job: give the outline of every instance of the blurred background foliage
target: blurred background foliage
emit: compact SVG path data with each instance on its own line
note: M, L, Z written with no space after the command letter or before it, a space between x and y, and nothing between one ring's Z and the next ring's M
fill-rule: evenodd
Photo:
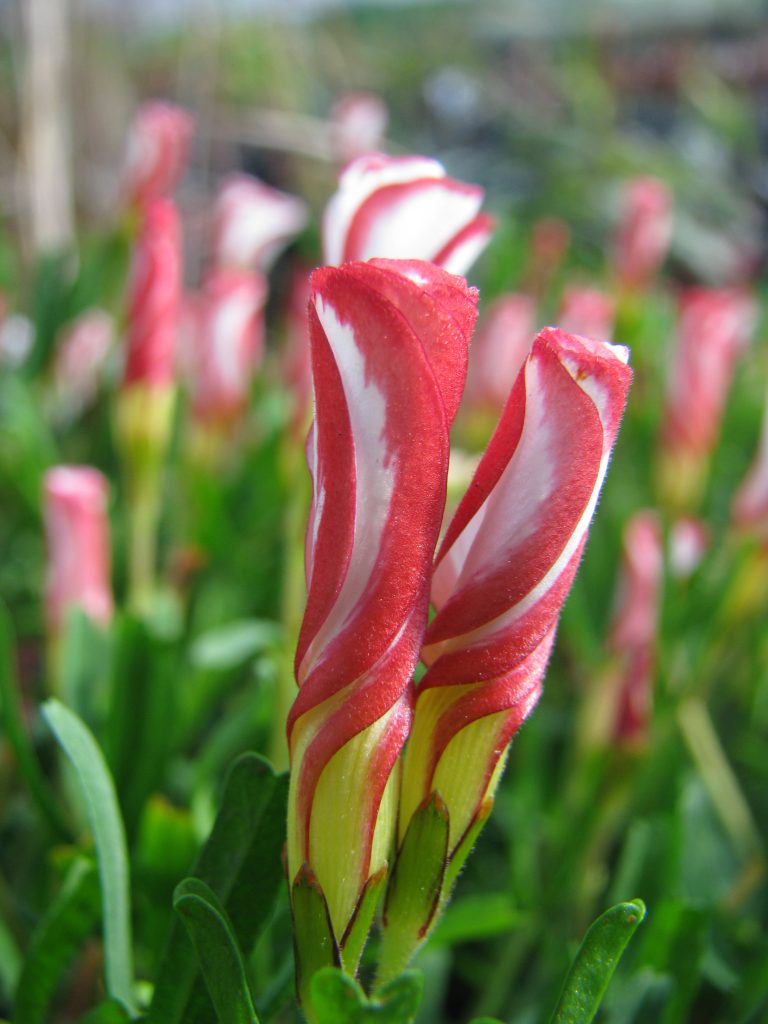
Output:
M566 280L607 281L621 184L638 174L660 176L674 192L674 230L664 278L619 325L617 339L633 347L634 391L580 573L565 610L542 702L515 742L493 816L459 882L456 897L418 963L427 978L421 1024L489 1014L517 1024L546 1020L578 940L597 912L617 900L641 897L650 913L618 971L600 1018L610 1024L753 1024L768 1019L765 859L768 815L768 639L764 630L767 588L759 585L746 603L734 596L746 571L763 577L768 566L761 544L730 529L730 501L756 446L768 374L764 328L738 371L700 509L714 540L694 575L665 585L654 713L646 745L635 751L584 739L611 660L604 642L614 600L622 528L635 509L656 504L654 467L679 285L752 283L762 299L768 193L768 17L758 0L642 0L403 3L78 3L66 5L64 118L59 170L71 185L56 246L41 244L29 212L35 172L27 162L29 59L24 4L0 7L0 191L3 203L0 281L8 315L28 316L35 336L31 353L19 367L0 343L0 596L12 613L23 711L47 770L54 752L35 710L46 691L42 591L45 555L40 510L40 476L56 462L88 462L111 478L116 594L125 588L125 507L111 434L109 387L81 418L62 427L49 413L51 358L61 328L94 304L121 316L130 239L113 214L127 125L139 101L163 96L193 111L197 124L189 170L180 189L188 283L195 284L204 260L206 211L222 174L239 167L310 201L314 221L273 271L268 319L268 352L275 354L284 329L282 312L291 266L319 262L319 216L337 181L327 113L339 95L362 88L382 95L389 109L388 150L434 155L458 178L483 185L499 224L492 244L470 275L486 304L524 279L533 227L542 216L563 218L572 233L568 256L539 302L539 323L552 322ZM306 498L286 451L287 403L268 357L237 449L216 476L189 469L179 435L166 472L161 552L165 592L146 637L132 640L130 623L105 642L78 619L69 624L63 692L101 738L116 778L131 845L138 975L151 983L171 910L171 894L211 824L229 761L246 749L272 753L277 679L288 671L296 598L283 587L295 508ZM63 877L73 849L54 845L30 802L7 743L0 743L0 940L9 957L0 978L0 1005L9 1013L15 951L26 949ZM271 926L250 959L264 1020L291 1021L287 898L282 894ZM81 943L60 981L54 1021L79 1020L98 984L98 942Z

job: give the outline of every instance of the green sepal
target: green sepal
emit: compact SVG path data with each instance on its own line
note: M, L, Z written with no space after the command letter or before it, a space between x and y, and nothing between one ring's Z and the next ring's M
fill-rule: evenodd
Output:
M321 888L309 866L305 863L298 872L291 891L297 994L301 1006L308 1004L312 978L318 970L327 967L341 967L341 956L333 932L328 906Z
M379 983L387 982L399 975L426 937L435 919L440 906L448 854L449 826L448 809L439 794L433 793L416 811L410 821L397 857L386 894L383 917L383 936L380 954Z
M589 1024L594 1019L618 963L627 945L646 913L645 906L640 899L619 903L603 913L589 928L566 978L555 1010L549 1024Z
M311 982L309 1009L312 1024L410 1024L415 1018L422 997L423 981L419 972L408 971L391 981L374 997L369 999L361 987L353 978L333 968L324 968L316 973Z
M473 848L493 809L494 801L492 797L487 797L480 805L469 827L459 842L450 858L446 868L443 888L444 898L448 897L459 874Z
M357 967L368 936L373 918L384 890L388 872L386 863L379 871L370 876L363 889L352 917L341 941L341 954L345 970L353 974L357 972Z
M242 953L227 912L212 890L201 879L187 878L178 885L175 891L173 905L184 925L195 949L204 979L220 1024L258 1024Z

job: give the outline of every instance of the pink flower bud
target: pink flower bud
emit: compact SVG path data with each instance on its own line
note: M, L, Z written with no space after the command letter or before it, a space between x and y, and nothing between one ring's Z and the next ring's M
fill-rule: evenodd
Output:
M210 272L204 283L191 382L192 408L197 419L208 422L228 423L237 418L248 402L254 372L262 360L264 337L263 311L267 293L266 281L261 275L245 271L220 269Z
M465 184L447 176L444 168L437 161L419 156L391 157L370 153L352 162L342 173L337 191L327 205L323 219L324 254L327 263L336 265L353 260L367 260L374 257L428 260L454 273L464 273L486 246L493 227L492 220L479 212L484 196L483 190L477 186Z
M548 328L537 336L476 474L445 535L435 563L431 595L436 614L426 632L422 656L428 668L418 690L414 724L406 755L401 797L400 834L402 839L413 812L435 790L447 805L450 818L450 849L454 851L497 782L508 743L538 698L561 607L576 572L624 408L630 380L627 350Z
M178 328L181 292L181 261L179 217L171 200L156 200L147 207L136 247L128 293L127 326L127 356L124 377L124 388L138 383L149 389L165 389L173 383L176 341Z
M485 407L495 410L497 415L504 406L521 367L530 351L535 331L536 307L533 299L523 294L507 294L496 300L483 319L470 348L470 361L465 401L471 408Z
M668 541L668 557L670 574L676 579L685 580L695 572L712 545L712 535L709 526L701 520L691 517L683 517L671 523Z
M114 339L114 322L111 316L102 309L89 309L68 325L58 340L53 369L54 388L59 409L68 419L77 415L92 403L98 392L108 355Z
M619 656L615 682L617 703L614 724L614 739L621 745L633 745L644 741L647 734L653 702L653 686L656 656L659 610L663 577L663 543L660 523L655 513L647 510L636 513L625 527L616 611L609 633L608 645Z
M614 651L622 651L639 646L653 644L656 638L660 594L663 572L663 554L661 528L656 513L645 510L636 513L625 526L617 605L609 636L609 644Z
M580 286L569 286L564 292L558 318L558 324L562 330L603 341L610 341L613 333L615 314L615 304L611 296L596 288Z
M724 406L738 357L746 350L757 322L755 303L745 292L739 290L691 288L681 296L676 346L669 379L662 439L666 454L678 459L708 457L718 438Z
M614 240L613 255L615 274L620 285L626 289L639 290L647 288L665 257L669 244L672 225L672 196L665 183L653 177L639 177L627 183L623 192L620 219Z
M383 141L389 118L387 107L382 98L374 93L357 92L345 95L338 99L331 109L331 119L333 131L334 145L340 161L345 163L362 155L379 150Z
M62 628L67 611L73 607L79 607L96 622L106 626L112 617L113 605L110 583L110 559L107 508L108 482L97 469L81 466L58 466L45 473L43 488L44 514L48 551L48 563L46 579L46 611L50 631L55 634Z
M256 270L266 274L280 252L305 226L308 215L305 204L298 198L272 188L248 174L233 174L226 179L218 192L213 213L213 261L217 266Z
M307 863L325 894L335 935L341 940L356 910L364 884L386 863L393 835L397 797L393 771L411 721L411 677L418 659L427 613L430 566L442 519L449 451L449 430L461 396L477 296L464 282L426 263L377 261L318 270L313 275L310 321L316 417L307 447L314 488L306 551L308 598L296 655L296 674L300 689L287 723L292 767L289 803L288 862L291 881Z
M182 175L186 165L188 148L194 125L191 115L180 107L161 101L146 102L138 109L130 130L122 190L126 202L142 207L159 198L170 196Z

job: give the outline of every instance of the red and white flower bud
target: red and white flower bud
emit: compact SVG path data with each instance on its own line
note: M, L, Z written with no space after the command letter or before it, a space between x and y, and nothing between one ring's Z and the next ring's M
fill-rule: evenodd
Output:
M172 385L175 378L175 361L181 297L181 250L179 216L171 200L155 200L146 209L135 251L128 291L127 326L127 354L123 382L124 390L137 385L153 390L165 389Z
M496 786L509 742L538 699L559 613L578 566L624 408L630 380L627 350L546 328L537 336L474 478L445 535L434 568L431 596L436 613L426 632L422 658L429 667L418 688L414 723L405 758L400 811L401 840L416 809L436 790L448 807L450 822L450 852L455 850Z
M534 300L524 293L505 295L496 300L482 320L471 346L465 403L472 408L489 408L498 415L505 404L521 368L530 351L535 331L536 307Z
M660 523L655 512L644 510L635 514L625 527L616 611L609 632L608 645L618 657L616 684L616 704L614 722L614 738L620 745L633 745L644 741L647 735L653 703L653 687L657 645L659 612L663 577L663 541Z
M596 288L581 286L570 286L565 289L558 316L558 324L562 330L603 341L610 341L613 335L615 316L615 302L611 296Z
M355 92L340 97L334 104L330 112L334 145L340 162L344 164L362 155L380 150L387 129L389 118L387 106L381 97L374 93L364 92Z
M111 620L113 609L110 575L109 529L107 514L108 481L97 469L84 466L56 466L45 474L43 486L43 507L48 553L45 590L48 627L52 635L58 633L70 608L78 607L96 622L105 625Z
M226 177L218 193L213 210L213 262L216 266L255 270L266 273L283 248L304 228L308 217L306 205L298 198L273 188L256 178L243 172Z
M204 282L199 312L190 386L193 413L198 420L207 423L227 424L238 418L247 404L254 373L262 361L264 342L263 314L267 293L266 281L261 274L231 269L211 270Z
M709 458L718 438L724 407L738 358L748 348L756 323L756 307L752 298L740 290L692 288L681 296L676 345L669 378L662 434L662 484L666 498L674 507L687 508L693 504L703 483Z
M170 197L185 169L189 145L194 125L193 117L185 110L168 102L152 101L143 104L136 113L130 131L122 185L122 192L126 203L142 207L159 198Z
M448 177L440 162L420 156L390 157L380 154L368 154L352 162L342 173L337 191L327 205L323 219L323 239L325 262L334 265L377 257L427 260L453 273L465 273L487 244L493 228L492 218L479 212L485 195L480 187L463 183Z
M649 286L666 255L669 245L672 227L672 196L668 187L663 181L652 177L639 177L628 182L623 190L619 223L615 235L613 249L613 267L619 285L626 290L642 290Z
M288 735L292 769L289 802L288 863L291 882L307 864L325 894L335 935L341 943L355 915L365 883L386 864L394 832L397 801L395 766L411 722L411 680L419 655L427 615L430 567L443 513L449 452L449 429L459 402L466 372L467 349L476 313L476 293L461 280L421 262L376 261L318 270L312 276L310 322L316 419L307 444L313 481L313 499L306 544L308 598L296 655L297 697L289 716Z
M92 403L96 397L103 377L106 361L113 344L115 334L113 318L102 309L89 309L68 325L58 340L53 369L53 383L58 413L66 419L75 417Z

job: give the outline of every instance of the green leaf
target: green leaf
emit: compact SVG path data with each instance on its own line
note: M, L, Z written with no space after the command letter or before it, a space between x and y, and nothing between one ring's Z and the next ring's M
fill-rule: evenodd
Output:
M410 821L398 854L388 887L383 914L383 935L379 960L379 982L386 982L400 974L429 931L439 907L447 859L449 831L448 811L442 799L435 793L416 811Z
M121 616L115 627L116 640L110 688L111 698L107 728L106 753L115 781L129 837L134 838L146 797L160 784L165 763L173 748L174 702L178 673L178 664L173 644L156 635L140 619L130 616Z
M496 1018L484 1016L485 1017L474 1018L469 1024L504 1024Z
M174 895L174 908L180 916L195 948L205 981L218 1017L220 1024L258 1024L241 951L225 910L207 885L198 879L190 878L179 884Z
M99 893L97 873L94 863L79 857L71 866L61 889L33 933L24 965L19 979L14 1002L14 1024L45 1024L50 1018L49 1010L62 976L80 947L93 931L99 916Z
M0 723L15 755L20 772L39 810L58 837L68 841L71 837L71 832L55 798L46 781L23 723L13 662L13 636L9 617L5 608L0 604Z
M200 854L191 874L207 884L227 911L241 948L248 956L257 937L270 918L280 891L283 874L282 849L284 843L287 799L287 776L278 776L264 759L254 754L245 754L234 763L226 782L219 812L210 835ZM199 975L189 942L180 922L173 922L157 976L153 1000L147 1018L148 1024L190 1024L211 1019L211 1003Z
M14 936L4 921L0 917L0 996L10 999L11 993L15 990L22 966L22 957Z
M386 985L376 997L368 999L360 986L354 979L334 967L320 969L314 976L311 983L308 1016L312 1024L410 1024L415 1018L422 995L423 985L422 976L417 972L409 970Z
M632 900L614 906L601 915L589 928L566 978L557 1006L551 1019L551 1024L589 1024L597 1012L615 969L630 939L645 916L645 907L641 900Z
M340 966L340 955L334 935L327 903L321 888L306 863L299 871L291 889L291 907L292 913L296 971L296 984L301 1006L310 1006L312 978L323 968Z
M190 663L197 669L220 671L236 668L267 648L273 647L280 643L282 638L282 630L278 623L266 620L240 620L209 631L201 635L192 643L189 653Z
M111 999L107 999L101 1003L83 1017L79 1019L78 1024L122 1024L132 1019L120 1002Z
M103 716L109 657L109 633L79 608L74 606L66 613L58 654L55 690L66 705L72 709L86 721L93 721Z
M451 903L430 937L430 949L437 946L454 945L461 942L476 941L507 933L525 925L529 919L506 893L485 893L464 897Z
M89 824L95 842L102 898L106 987L109 995L121 1001L130 1011L134 1010L129 881L129 871L124 831L113 782L102 754L92 734L77 716L57 700L51 698L43 707L43 713L61 746L74 768L84 796Z

